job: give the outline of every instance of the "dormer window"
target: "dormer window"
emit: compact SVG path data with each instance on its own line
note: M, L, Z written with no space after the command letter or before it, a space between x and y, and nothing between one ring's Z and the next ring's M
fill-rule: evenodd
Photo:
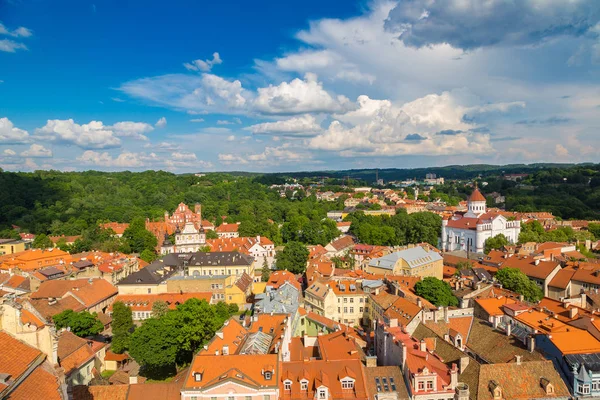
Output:
M308 381L306 380L301 380L300 382L301 390L304 391L308 391Z
M271 371L265 371L264 376L265 380L271 380L272 376L272 375Z
M202 379L202 373L200 372L195 372L194 375L194 379L196 382L200 382Z
M354 381L350 379L343 379L341 382L342 389L353 389L354 387Z
M291 391L292 380L291 382L291 380L288 380L284 381L284 390L287 391Z
M327 388L319 388L318 391L318 399L321 400L326 400L328 397L328 392Z

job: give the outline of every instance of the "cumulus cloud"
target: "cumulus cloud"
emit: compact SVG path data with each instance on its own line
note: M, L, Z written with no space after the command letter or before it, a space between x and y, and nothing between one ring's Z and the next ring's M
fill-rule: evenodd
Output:
M100 121L91 121L90 123L82 125L75 123L73 119L67 120L48 120L45 126L35 130L35 137L39 139L58 143L74 145L84 149L99 149L119 147L121 145L121 141L110 127L106 126Z
M197 160L197 157L195 153L177 152L176 152L172 154L172 158L175 160L180 161L188 161Z
M306 114L301 116L279 121L262 123L249 126L245 129L250 131L254 134L261 134L287 136L294 136L298 137L305 136L312 136L322 131L322 129L315 117L309 114Z
M289 82L283 82L276 86L271 85L268 87L258 89L258 95L254 102L254 108L258 111L267 114L280 114L285 115L315 112L338 112L344 110L348 107L349 100L344 96L332 97L323 87L322 83L317 80L317 76L311 73L307 73L303 80L297 78Z
M254 165L278 165L284 162L294 162L305 161L311 158L310 154L303 153L293 150L289 144L285 144L278 147L266 146L263 152L257 153L238 154L226 153L218 155L218 160L223 164L227 165L231 164Z
M194 119L190 119L190 122L198 123L206 121L202 118L196 118Z
M146 123L138 122L126 121L115 123L112 127L116 136L125 137L130 137L143 140L149 140L145 134L150 132L154 129L152 125ZM111 127L107 125L106 129L111 129Z
M0 35L6 35L14 37L25 37L23 38L29 37L33 35L33 33L30 29L23 27L19 27L13 30L9 30L6 26L1 23L0 24Z
M466 154L487 154L493 151L489 134L476 133L470 130L478 126L465 121L465 115L470 112L506 108L492 105L473 106L464 103L466 97L461 91L457 93L449 92L428 95L397 107L389 100L373 100L366 96L358 96L357 109L344 114L336 115L337 120L333 121L325 131L309 140L309 148L334 151L342 151L341 155L352 157L359 155L443 155Z
M160 156L155 153L138 153L127 151L123 151L115 157L108 152L100 152L89 150L83 153L77 160L84 165L88 165L113 169L131 168L134 169L147 168L176 170L180 168L212 168L212 163L197 159L195 153L175 152L169 157Z
M16 155L17 154L14 150L10 149L6 149L3 151L3 155L6 156L11 157Z
M77 158L78 161L86 165L90 165L106 167L133 168L143 167L144 163L139 154L126 151L123 152L116 157L112 157L108 152L102 152L102 153L90 150L86 150L81 156Z
M52 151L39 144L31 144L30 148L20 153L20 156L24 157L37 158L45 158L52 157L53 155Z
M8 118L4 117L0 119L0 143L5 144L14 144L25 143L29 140L29 136L28 132L22 129L16 128Z
M166 127L167 123L167 119L165 117L161 117L155 124L155 127L158 128L162 128Z
M27 50L27 46L22 43L16 42L12 40L7 39L4 39L0 40L0 51L12 53L16 52L18 50Z
M184 67L188 70L192 71L196 71L209 72L214 65L222 64L222 61L218 52L214 52L212 60L195 60L190 63L184 63Z
M600 20L600 8L596 0L580 0L576 1L548 0L542 3L537 0L508 1L504 0L490 0L483 2L479 0L414 0L398 2L389 15L385 25L387 29L398 34L403 42L409 46L420 47L447 43L456 48L467 50L488 46L503 45L533 45L561 36L580 36L589 32Z

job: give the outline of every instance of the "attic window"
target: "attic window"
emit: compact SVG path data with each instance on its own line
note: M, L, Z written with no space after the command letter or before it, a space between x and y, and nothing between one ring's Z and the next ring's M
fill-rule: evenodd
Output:
M308 389L308 382L307 380L303 380L300 382L301 388L302 391L307 391Z
M342 389L353 389L354 387L354 381L349 379L344 379L341 381Z
M326 400L328 397L327 392L328 392L327 388L319 388L318 391L318 399L321 400Z
M264 379L267 380L271 380L272 376L272 375L271 371L265 371L264 375Z
M201 372L198 372L194 373L194 379L196 382L200 382L202 379L202 374Z
M284 390L287 391L291 391L291 387L292 383L291 380L288 380L284 381Z

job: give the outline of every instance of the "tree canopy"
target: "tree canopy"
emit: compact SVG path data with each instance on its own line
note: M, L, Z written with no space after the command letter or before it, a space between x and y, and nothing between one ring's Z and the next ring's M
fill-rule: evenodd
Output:
M276 265L278 270L287 270L295 274L300 274L305 271L308 258L310 252L304 244L294 241L288 243L283 250L276 253Z
M543 292L539 286L535 282L531 280L522 272L516 268L502 268L497 273L495 277L497 281L501 283L503 287L523 295L527 301L539 301L543 296Z
M486 240L484 244L484 251L487 255L491 250L498 250L509 244L508 240L504 234L499 234L495 236L487 239Z
M70 328L72 333L80 337L94 336L103 331L104 326L98 318L96 313L92 314L87 311L75 312L70 309L68 309L52 317L57 329Z
M415 293L437 306L458 306L458 299L453 294L450 286L448 283L433 277L427 277L415 284Z
M129 348L129 343L131 332L133 331L134 327L131 308L127 306L121 301L118 301L113 304L112 322L111 326L113 335L111 350L117 354L121 354Z

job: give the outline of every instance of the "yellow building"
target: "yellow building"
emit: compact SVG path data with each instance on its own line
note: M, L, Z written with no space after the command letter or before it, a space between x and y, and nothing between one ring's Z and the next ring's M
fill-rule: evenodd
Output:
M367 295L356 281L331 281L326 283L314 282L305 292L305 304L315 313L323 316L332 320L352 326L361 326L368 315L368 308L366 304Z
M15 253L24 251L29 248L29 243L21 240L11 239L0 239L0 255L14 254Z
M237 304L240 308L246 304L248 298L252 292L252 285L253 281L251 276L247 274L243 274L242 276L238 278L234 284L225 287L225 302L228 304Z
M383 275L390 275L413 276L443 278L443 259L439 253L433 249L422 246L415 247L392 253L382 257L373 259L366 265L365 271L369 273Z

